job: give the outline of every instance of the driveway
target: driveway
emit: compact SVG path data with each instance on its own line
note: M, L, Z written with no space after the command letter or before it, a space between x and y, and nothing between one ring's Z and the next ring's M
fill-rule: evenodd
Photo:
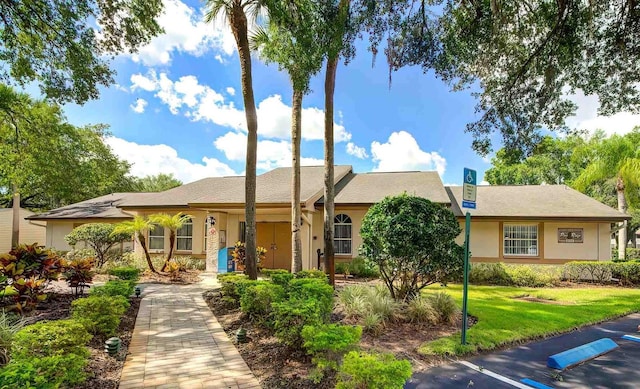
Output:
M640 369L637 364L640 359L640 343L621 339L622 335L638 335L638 326L640 322L640 314L636 313L620 319L582 328L570 333L502 351L442 365L413 375L412 379L406 384L404 388L484 388L497 389L518 387L523 388L536 387L522 384L521 379L529 379L552 388L640 388ZM560 371L546 367L546 357L605 337L613 339L620 347L609 353L565 371Z

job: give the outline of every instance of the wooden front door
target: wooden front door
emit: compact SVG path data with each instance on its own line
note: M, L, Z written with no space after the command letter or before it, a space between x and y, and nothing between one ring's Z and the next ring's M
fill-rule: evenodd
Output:
M281 269L291 270L291 235L290 224L285 222L265 222L261 223L257 223L257 245L266 248L267 252L262 263L262 268Z

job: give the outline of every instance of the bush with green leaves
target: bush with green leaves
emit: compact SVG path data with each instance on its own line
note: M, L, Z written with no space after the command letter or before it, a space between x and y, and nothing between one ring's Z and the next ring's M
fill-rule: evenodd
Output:
M316 326L327 322L333 309L333 288L323 280L310 278L312 279L295 279L290 282L288 293L289 297L286 301L272 303L274 322L274 327L276 335L282 342L290 346L297 347L301 346L302 342L301 332L305 325L309 325Z
M422 289L431 284L442 281L453 275L462 273L464 249L454 241L462 233L457 219L452 211L441 205L420 197L403 194L398 196L388 197L370 207L363 219L360 234L362 238L362 254L378 266L381 277L395 300L409 300L417 297Z
M327 274L320 270L315 270L311 269L313 270L303 270L296 273L295 274L295 278L302 279L300 278L320 279L328 282L328 279Z
M230 305L237 306L239 303L240 295L237 289L237 285L245 281L249 280L247 276L243 274L231 273L221 273L223 274L218 274L217 278L221 285L221 292L223 301Z
M430 299L424 296L420 296L412 300L407 304L406 311L406 315L410 322L417 323L436 324L441 319L441 315L433 306Z
M9 362L13 341L15 334L23 328L25 324L24 319L18 316L2 311L0 314L0 366L4 366Z
M377 265L373 262L363 257L356 257L349 263L349 267L350 273L356 277L365 278L378 278L380 275Z
M0 370L0 388L20 388L29 389L33 388L42 389L57 389L61 387L67 388L74 387L81 384L86 381L87 376L85 369L88 362L87 357L75 354L61 354L44 357L36 357L25 359L16 359Z
M25 327L14 335L11 355L12 359L27 359L48 357L58 355L74 354L80 356L86 357L90 354L85 346L91 338L91 336L80 321L69 319L66 320L42 321ZM87 300L82 298L75 301Z
M108 223L88 223L75 228L64 238L69 245L74 246L80 242L84 242L94 250L96 258L96 265L101 268L106 262L108 258L107 254L109 250L117 244L132 240L132 235L128 232L120 232L115 230L116 224Z
M75 257L74 259L62 261L64 269L63 276L70 288L73 288L76 296L83 294L84 288L89 286L90 283L92 283L95 272L92 270L94 265L94 257Z
M358 326L349 326L337 324L325 324L317 326L307 326L303 327L301 334L303 341L303 346L307 353L312 356L312 361L316 367L315 371L311 375L311 380L317 383L322 377L325 371L337 369L341 361L344 354L356 348L360 341L362 334L362 327Z
M392 389L396 388L401 389L412 374L412 367L408 360L397 360L393 354L381 353L371 353L351 351L344 358L338 373L338 381L335 389L358 389L362 388L373 389Z
M294 275L288 272L284 273L275 273L270 275L270 277L273 283L276 284L280 285L286 288L294 277Z
M398 302L392 298L388 289L381 285L376 286L358 285L352 285L344 288L338 293L338 300L347 317L357 319L367 332L377 334L383 329L387 322L397 319L400 307Z
M272 308L271 304L275 302L280 302L284 300L285 294L284 288L280 285L267 281L259 281L256 283L248 286L243 292L240 299L241 310L248 315L252 319L264 323L269 323L271 319Z
M615 263L610 261L573 261L565 264L563 269L565 277L570 281L587 281L599 283L609 282L613 275L614 267L622 262Z
M94 287L91 291L89 295L96 296L121 296L127 299L134 293L136 282L131 280L110 280L103 285Z
M11 297L14 303L11 308L21 313L31 310L41 301L46 299L45 289L49 281L58 279L60 273L63 269L63 259L53 251L43 249L35 244L30 245L19 245L6 254L0 254L0 289L4 290L9 283L17 293Z
M459 317L460 311L454 299L448 294L444 292L439 292L428 296L428 299L435 312L437 315L437 323L443 323L452 324Z
M507 286L530 287L549 287L559 285L561 281L563 272L562 267L553 265L517 264L493 263L472 263L469 274L469 282L478 285L494 285ZM462 281L461 277L457 277L456 281Z
M121 317L129 307L129 303L128 299L119 295L114 296L104 295L91 295L88 297L75 300L72 304L72 318L82 325L91 334L107 337L114 335L120 323Z
M275 274L291 274L288 270L284 269L272 269L264 268L266 269L262 269L261 272L264 276L272 278L270 277Z
M118 278L121 280L138 281L140 276L140 269L130 266L125 267L117 267L111 268L108 272L109 274Z

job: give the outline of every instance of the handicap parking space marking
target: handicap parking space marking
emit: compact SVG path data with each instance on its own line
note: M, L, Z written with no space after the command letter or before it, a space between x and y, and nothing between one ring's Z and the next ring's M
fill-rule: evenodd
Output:
M640 337L631 335L625 335L621 337L622 339L631 341L640 343Z
M528 378L523 378L525 379L521 379L521 382L530 386L537 389L554 389L551 387L536 381L532 380Z
M496 373L486 369L480 367L470 362L466 361L459 361L457 362L471 369L493 378L517 388L524 389L531 389L531 386L522 383Z

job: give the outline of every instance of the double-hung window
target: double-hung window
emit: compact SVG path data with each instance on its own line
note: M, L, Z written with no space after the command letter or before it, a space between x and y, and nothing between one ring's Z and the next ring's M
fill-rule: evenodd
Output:
M178 251L192 251L193 221L189 219L183 223L182 227L178 229L176 234L177 242L176 247Z
M337 214L334 219L334 249L336 254L350 255L352 252L352 220L348 215L344 214Z
M503 248L503 254L506 256L538 256L538 224L526 224L522 225L512 224L505 224L503 227L503 237L504 241Z
M149 237L148 246L150 250L164 250L164 227L163 227L155 223L149 231L148 235Z

